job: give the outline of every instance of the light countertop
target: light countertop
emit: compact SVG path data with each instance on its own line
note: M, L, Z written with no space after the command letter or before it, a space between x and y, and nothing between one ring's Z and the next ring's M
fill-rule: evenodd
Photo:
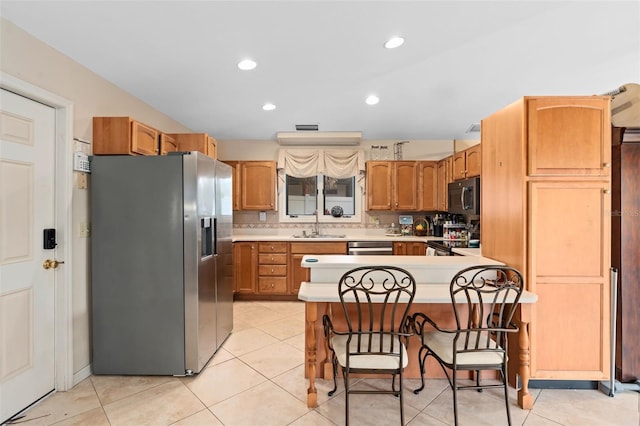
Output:
M430 240L445 240L441 237L425 236L390 236L385 234L361 233L351 233L347 230L335 229L327 230L328 237L308 238L294 237L294 235L301 235L301 230L296 230L290 229L288 233L284 233L264 234L234 234L232 238L232 242L253 241L276 241L299 242L330 241L342 241L346 242L353 241L381 241L414 242L426 242ZM336 237L336 235L346 235L343 237Z
M340 300L336 283L320 283L302 282L298 296L299 299L306 302L339 302ZM450 284L417 284L413 303L451 303ZM535 294L524 290L520 299L520 303L536 303L538 296Z
M481 248L451 248L454 253L460 254L464 256L481 256Z
M375 265L392 265L405 269L411 273L419 284L441 284L450 282L454 275L463 269L474 266L485 265L505 265L501 262L480 256L408 256L386 255L363 255L359 256L339 255L304 255L300 266L310 268L311 275L310 282L337 282L343 274L349 270L360 266Z

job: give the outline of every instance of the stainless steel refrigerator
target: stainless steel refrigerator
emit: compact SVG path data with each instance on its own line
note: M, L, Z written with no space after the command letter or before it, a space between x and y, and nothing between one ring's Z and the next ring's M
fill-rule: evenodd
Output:
M232 168L196 151L162 156L91 156L91 229L92 366L94 374L140 375L188 375L200 372L231 332L233 327L232 230Z

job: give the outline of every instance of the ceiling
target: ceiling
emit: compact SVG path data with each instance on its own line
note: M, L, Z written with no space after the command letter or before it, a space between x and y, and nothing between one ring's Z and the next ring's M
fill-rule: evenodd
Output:
M1 0L1 16L194 131L207 133L219 139L274 139L277 132L295 130L295 124L317 124L320 131L361 131L364 139L418 140L451 139L479 139L479 133L468 133L466 129L494 111L526 95L599 95L627 83L640 81L640 1L319 1L25 1ZM403 47L385 50L383 43L394 34L406 38ZM259 64L253 71L239 71L237 63L248 56ZM376 94L381 102L373 106L365 104L366 96ZM266 101L278 106L274 111L261 110Z

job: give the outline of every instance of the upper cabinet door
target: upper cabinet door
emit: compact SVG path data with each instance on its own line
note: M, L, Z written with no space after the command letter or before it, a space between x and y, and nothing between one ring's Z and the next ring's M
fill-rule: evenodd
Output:
M481 172L481 144L477 144L465 150L466 160L466 178L480 176Z
M453 172L452 180L461 180L465 179L467 175L466 164L466 155L465 151L461 151L454 154L452 158L452 174Z
M574 176L606 176L610 175L611 159L610 98L595 96L591 98L574 98L570 97L554 98L527 98L528 140L529 176L569 175Z
M241 208L244 210L275 210L276 185L276 175L277 173L275 161L249 161L245 162L241 162Z
M167 134L161 133L160 136L160 150L161 155L167 155L168 152L174 152L178 151L178 146L177 142L175 138Z
M157 155L159 150L159 132L152 128L136 121L133 121L131 130L132 134L132 141L131 148L132 152L143 155Z
M408 211L417 210L418 206L418 196L417 185L418 181L417 164L415 161L393 161L393 167L394 171L393 176L393 209L403 211Z
M367 210L391 210L391 181L392 166L389 161L368 161L366 164L366 179L367 201Z
M419 210L426 211L431 211L438 210L438 161L422 161L418 163L419 185L418 189L419 193Z

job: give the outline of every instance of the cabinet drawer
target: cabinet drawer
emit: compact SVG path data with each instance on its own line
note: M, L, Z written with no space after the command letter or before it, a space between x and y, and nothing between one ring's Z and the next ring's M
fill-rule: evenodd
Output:
M289 243L283 242L263 242L259 244L259 253L287 253L287 244Z
M347 254L347 242L333 242L311 243L301 242L303 243L291 243L291 247L290 250L292 254L318 254L316 255L325 254Z
M280 265L286 265L287 261L287 255L284 253L281 254L278 253L274 254L259 254L259 264L266 265L273 265L271 264Z
M287 265L259 265L258 272L260 276L286 276L287 272Z
M286 293L287 287L286 277L260 277L258 281L258 291L262 293Z

